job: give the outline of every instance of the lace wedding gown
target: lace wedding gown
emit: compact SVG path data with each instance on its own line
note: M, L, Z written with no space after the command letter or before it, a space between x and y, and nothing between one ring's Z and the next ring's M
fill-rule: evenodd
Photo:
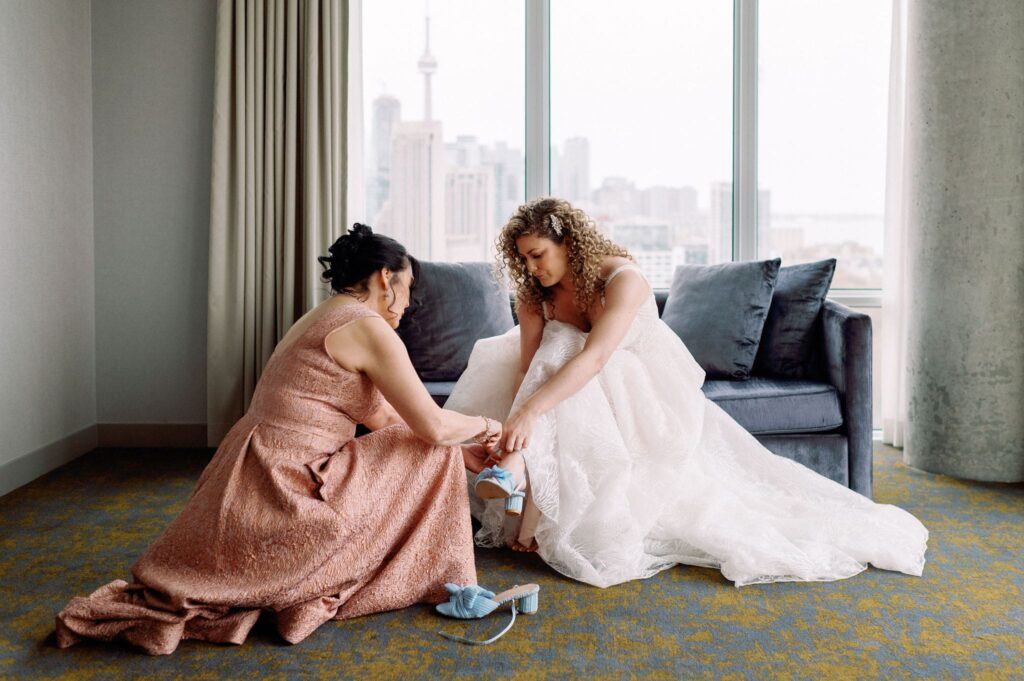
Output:
M539 554L555 571L601 588L646 577L679 563L717 568L737 586L780 581L827 581L850 577L872 566L921 576L929 532L917 518L896 506L876 503L794 461L772 453L701 392L704 373L678 336L660 320L653 294L641 307L627 334L600 373L575 394L538 418L529 448L523 450L534 502L542 514L536 530ZM520 357L519 326L500 336L479 340L445 408L503 420L582 349L588 335L570 324L546 319L541 342L517 395L513 393ZM470 492L473 513L483 524L475 538L478 546L502 546L517 533L518 518L506 518L500 500L485 502Z

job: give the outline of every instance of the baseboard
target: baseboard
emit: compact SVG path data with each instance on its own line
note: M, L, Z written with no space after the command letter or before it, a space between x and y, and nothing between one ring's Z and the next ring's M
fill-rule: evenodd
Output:
M0 497L96 448L98 442L97 425L93 424L45 446L29 452L14 460L0 465Z
M207 448L207 425L203 423L101 423L97 425L99 446L113 448Z

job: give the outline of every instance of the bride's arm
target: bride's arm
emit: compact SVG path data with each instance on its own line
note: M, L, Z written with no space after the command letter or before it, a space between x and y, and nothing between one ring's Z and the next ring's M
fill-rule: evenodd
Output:
M515 451L528 445L535 419L578 391L600 372L629 329L640 307L650 295L650 287L639 273L626 271L615 278L605 291L605 310L593 327L581 352L567 362L513 414L505 424L501 446L506 451Z
M517 394L536 352L539 347L543 333L544 323L542 316L534 309L518 302L516 311L520 327L520 366L513 394Z

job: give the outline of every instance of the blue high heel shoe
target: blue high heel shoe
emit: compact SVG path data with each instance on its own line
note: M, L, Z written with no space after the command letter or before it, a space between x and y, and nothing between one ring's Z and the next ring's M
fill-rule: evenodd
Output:
M496 466L483 469L477 476L474 489L477 495L483 499L505 498L505 515L519 516L522 512L525 492L516 488L512 474L506 470Z
M476 585L461 586L453 583L446 583L445 588L451 594L448 602L437 605L436 610L445 616L463 619L478 619L487 616L504 603L511 602L512 617L508 625L497 634L483 641L470 639L438 631L440 635L450 640L475 645L487 645L497 640L511 629L515 621L517 612L525 614L535 614L539 608L539 586L535 584L518 585L499 594L490 591Z

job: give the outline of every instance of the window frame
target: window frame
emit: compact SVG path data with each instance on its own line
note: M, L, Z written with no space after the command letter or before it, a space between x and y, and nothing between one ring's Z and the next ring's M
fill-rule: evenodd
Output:
M733 208L732 261L757 260L758 168L757 164L758 134L758 0L733 0L734 14L733 47ZM551 0L525 0L525 121L524 142L526 175L524 184L527 200L550 194L551 168L550 16ZM850 307L881 307L882 289L852 289L832 288L827 297Z

